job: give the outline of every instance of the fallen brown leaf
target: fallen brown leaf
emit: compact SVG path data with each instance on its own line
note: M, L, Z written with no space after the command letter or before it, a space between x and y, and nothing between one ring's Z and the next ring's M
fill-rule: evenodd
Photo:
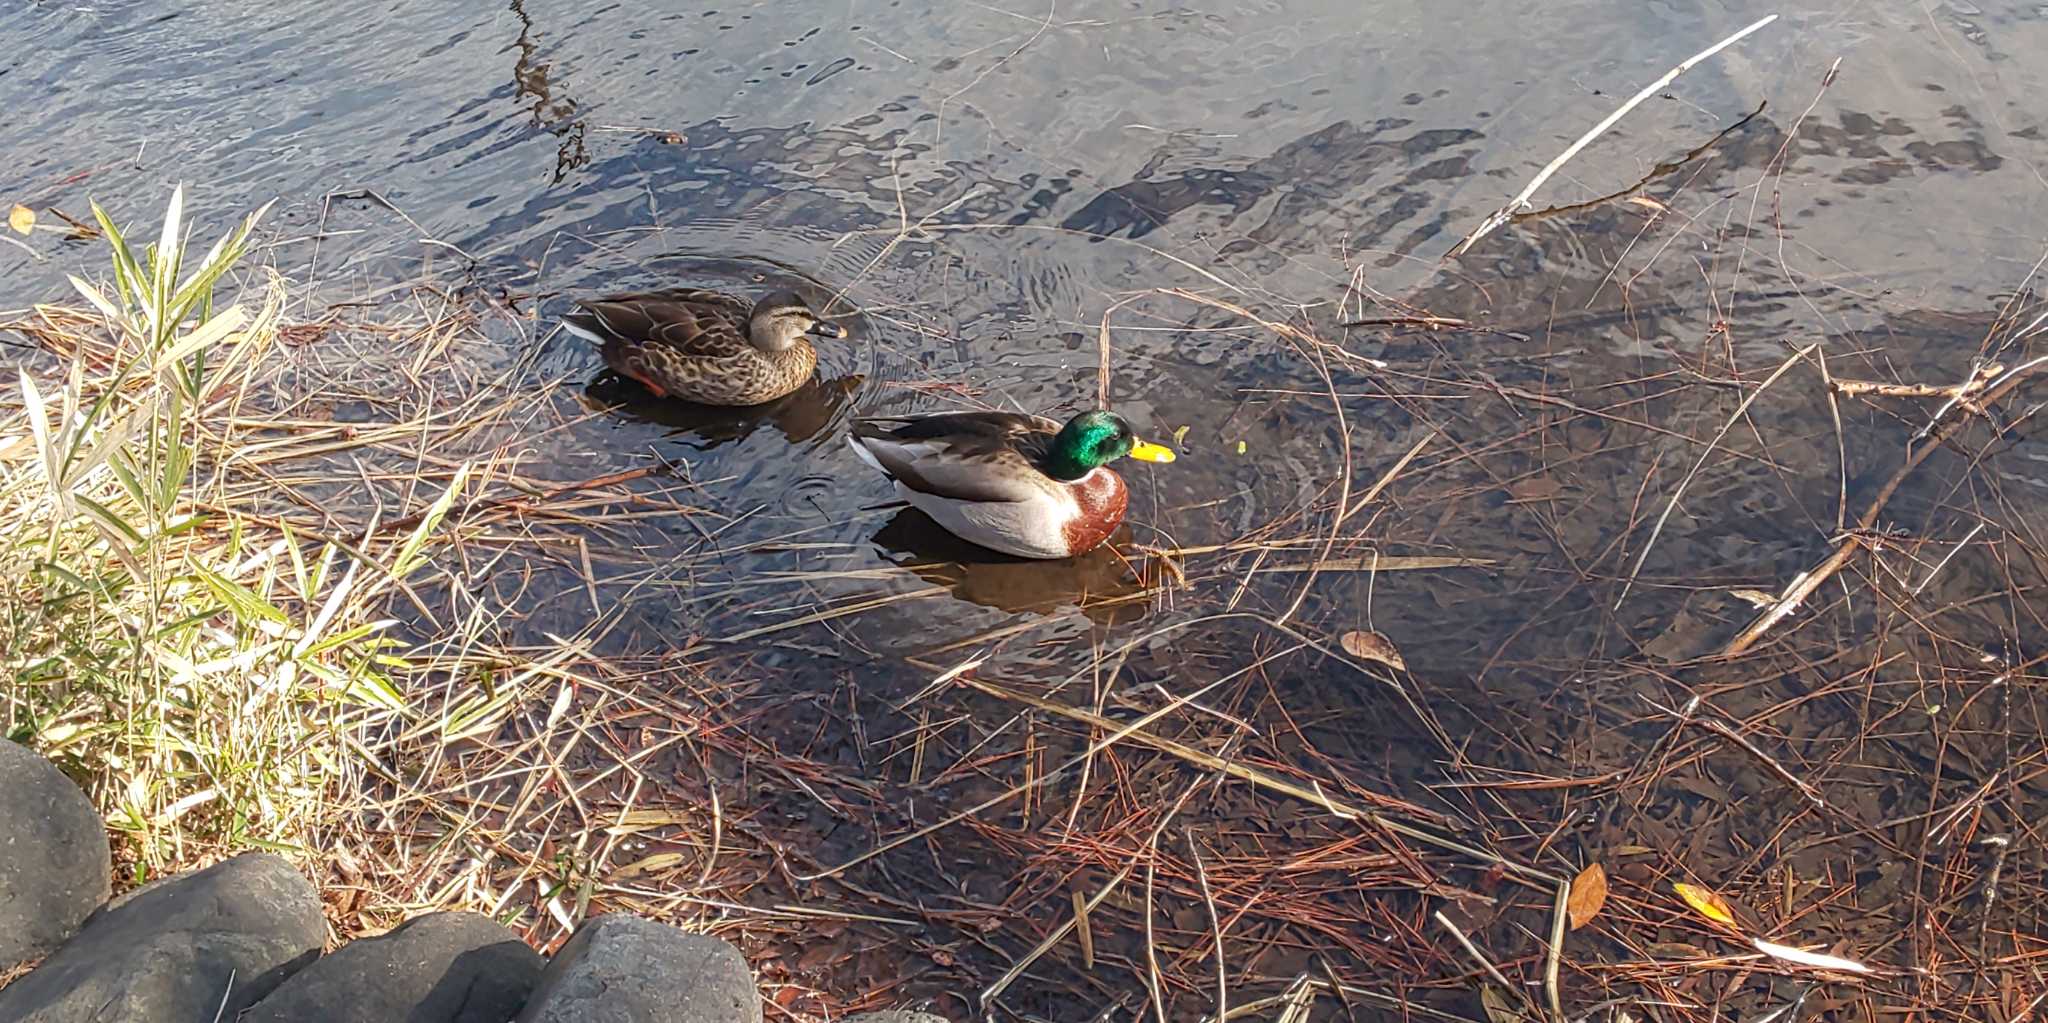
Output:
M1603 906L1608 892L1607 880L1603 866L1596 862L1586 867L1572 882L1566 908L1571 930L1577 930L1593 919Z
M1397 648L1382 634L1372 631L1350 631L1342 635L1340 642L1343 649L1354 657L1380 662L1402 671L1406 671L1406 665Z

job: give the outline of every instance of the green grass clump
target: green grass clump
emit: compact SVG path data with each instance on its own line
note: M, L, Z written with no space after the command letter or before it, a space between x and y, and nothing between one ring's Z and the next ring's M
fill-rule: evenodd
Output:
M97 205L93 206L113 259L111 279L102 286L71 280L90 308L38 307L33 334L64 363L57 372L18 373L18 406L0 416L0 696L0 733L56 759L87 784L140 877L253 846L304 850L359 798L378 762L363 737L395 733L411 714L392 673L404 667L385 612L391 593L424 563L429 542L465 481L461 473L413 528L374 548L344 537L310 538L233 506L261 471L239 457L243 423L263 414L252 398L273 363L285 289L271 272L245 275L235 302L217 307L217 293L245 253L263 210L251 215L196 259L190 259L181 188L171 200L156 244L137 250Z

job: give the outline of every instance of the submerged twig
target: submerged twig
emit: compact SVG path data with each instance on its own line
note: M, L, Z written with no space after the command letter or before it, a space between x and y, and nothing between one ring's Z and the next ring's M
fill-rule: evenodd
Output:
M1069 918L1045 936L1038 945L1012 965L1006 973L982 992L977 1000L984 1010L1036 961L1063 939L1079 920L1109 897L1138 868L1137 860L1131 860L1094 895L1086 900L1084 913ZM1209 781L1201 777L1188 786L1160 818L1153 830L1148 845L1156 845L1157 836L1178 816L1190 797ZM1157 857L1147 856L1147 863L1152 862Z
M1625 199L1646 188L1650 183L1683 167L1758 117L1767 106L1767 102L1760 102L1756 108L1722 129L1705 142L1681 155L1662 162L1629 186L1592 199L1542 209L1517 212L1509 218L1509 223L1518 224L1557 217L1593 208L1620 199ZM1661 211L1663 204L1646 197L1639 202L1652 204Z
M2015 390L2023 382L2048 364L2048 355L2030 360L1990 380L1968 400L1956 396L1942 406L1917 433L1906 458L1870 501L1853 530L1842 535L1829 557L1787 586L1777 602L1728 643L1721 652L1722 657L1738 657L1850 561L1853 554L1865 544L1864 533L1872 528L1903 481L1972 417L1949 414L1957 408L1987 408Z
M1679 484L1659 516L1613 606L1618 609L1627 596L1663 529L1666 522L1679 503L1690 483L1719 445L1722 438L1741 420L1751 404L1795 363L1820 347L1816 341L1788 357L1776 370L1745 397Z
M1185 835L1191 858L1196 868L1199 888L1210 918L1216 962L1216 1004L1215 1015L1218 1020L1228 1018L1228 1006L1225 952L1223 942L1223 927L1210 886L1207 871L1191 831Z
M1644 697L1645 701L1682 724L1690 724L1725 739L1741 748L1792 786L1807 801L1820 811L1843 820L1857 827L1864 826L1861 822L1828 802L1812 784L1797 776L1750 740L1719 720L1690 714L1690 708L1685 711L1660 706Z
M1771 13L1683 62L1640 91L1582 136L1546 166L1507 204L1492 214L1453 248L1445 258L1457 258L1469 250L1471 246L1527 207L1529 198L1566 163L1633 109L1689 69L1776 20L1779 15Z
M1509 981L1460 928L1455 925L1442 911L1433 911L1432 916L1465 950L1486 975L1507 991L1514 994L1532 1016L1537 1013L1536 1009L1513 983Z

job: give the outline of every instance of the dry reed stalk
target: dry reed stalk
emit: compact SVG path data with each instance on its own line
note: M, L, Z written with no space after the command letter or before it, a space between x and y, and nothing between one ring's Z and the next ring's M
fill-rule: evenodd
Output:
M1771 13L1684 61L1642 89L1582 136L1548 164L1508 203L1491 215L1448 252L1446 259L1453 259L1464 254L1479 240L1526 208L1529 198L1566 163L1628 113L1692 67L1775 21L1779 15Z
M1936 411L1916 435L1917 446L1911 447L1902 462L1875 494L1857 520L1855 530L1843 535L1827 558L1789 583L1777 601L1722 649L1722 657L1739 657L1846 565L1857 551L1865 548L1864 533L1873 528L1897 489L1923 462L1974 418L1967 414L1948 414L1959 409L1968 412L1972 406L1988 408L2005 398L2048 364L2048 357L2040 357L2021 364L1994 377L1986 378L1966 396L1963 389L1950 396L1951 400Z

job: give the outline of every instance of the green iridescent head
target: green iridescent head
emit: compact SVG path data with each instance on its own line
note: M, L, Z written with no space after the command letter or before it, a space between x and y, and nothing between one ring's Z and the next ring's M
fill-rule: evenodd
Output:
M1080 414L1069 420L1051 442L1044 468L1049 476L1064 481L1077 480L1095 469L1128 455L1143 460L1164 463L1174 461L1174 453L1168 448L1139 440L1128 422L1114 412L1099 410Z

